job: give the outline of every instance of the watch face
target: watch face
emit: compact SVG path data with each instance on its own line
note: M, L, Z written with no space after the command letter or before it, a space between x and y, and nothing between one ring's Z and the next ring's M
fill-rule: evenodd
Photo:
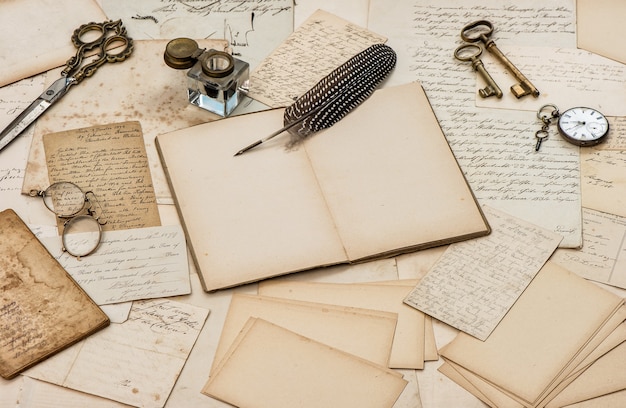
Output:
M588 146L597 144L603 141L609 130L609 124L607 118L602 114L594 109L583 107L576 107L567 110L560 115L558 122L558 127L560 132L565 139L580 146Z

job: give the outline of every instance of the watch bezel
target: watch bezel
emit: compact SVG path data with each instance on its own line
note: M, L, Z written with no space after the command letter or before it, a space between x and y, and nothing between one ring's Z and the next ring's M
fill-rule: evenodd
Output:
M594 146L603 142L606 138L609 132L610 125L607 117L596 109L583 106L576 106L568 109L559 115L557 122L557 127L559 132L563 138L569 142L578 146L584 147L589 146ZM585 140L577 139L567 134L561 125L561 121L565 114L570 111L578 109L587 109L592 110L596 112L601 115L606 120L607 126L605 132L597 138Z

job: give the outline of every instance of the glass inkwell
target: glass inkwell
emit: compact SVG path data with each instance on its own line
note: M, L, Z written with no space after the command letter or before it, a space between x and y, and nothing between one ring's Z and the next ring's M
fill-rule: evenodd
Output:
M167 44L164 55L165 63L170 67L176 69L190 69L187 73L187 91L189 102L194 105L224 117L229 116L242 100L248 89L249 77L249 64L236 58L225 52L212 49L208 50L200 49L196 41L188 38L176 38Z

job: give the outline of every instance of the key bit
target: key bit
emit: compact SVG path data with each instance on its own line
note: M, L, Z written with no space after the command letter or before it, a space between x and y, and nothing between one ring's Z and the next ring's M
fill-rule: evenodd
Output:
M484 98L492 96L502 97L503 93L495 81L486 70L482 61L479 57L482 53L482 49L479 45L465 43L457 48L454 53L455 58L463 62L471 61L472 68L482 77L487 84L487 86L478 91L479 95Z
M518 98L530 94L537 98L540 94L539 91L503 53L499 49L491 37L494 30L492 23L487 20L479 20L466 25L461 32L461 38L465 41L472 43L480 41L484 43L486 49L504 65L515 77L519 83L512 86L510 91Z

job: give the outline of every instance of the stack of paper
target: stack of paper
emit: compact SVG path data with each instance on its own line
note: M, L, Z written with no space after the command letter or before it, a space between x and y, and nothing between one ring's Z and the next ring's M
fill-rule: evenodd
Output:
M403 303L404 298L414 286L411 282L399 282L393 285L387 282L350 284L286 281L264 281L259 284L259 294L274 297L348 307L353 307L383 311L397 314L397 323L390 353L388 367L393 368L424 369L424 360L437 358L435 341L431 336L432 327L426 328L427 324L431 325L430 319L426 319L423 313Z
M397 321L397 314L381 311L361 309L253 295L235 294L232 299L215 356L212 373L250 317L261 318L312 339L384 366L388 365L390 352Z
M305 408L338 406L348 408L377 407L392 407L407 383L399 373L303 336L261 319L251 318L217 367L216 372L209 380L202 392L236 406L287 408L296 406Z
M533 407L560 406L605 394L614 391L602 378L614 378L620 364L622 349L619 345L626 340L624 321L626 314L623 299L585 280L552 262L548 261L486 341L481 341L462 332L439 352L446 361L439 370L492 407Z
M258 295L234 294L223 327L208 381L203 389L204 394L238 406L256 407L255 401L263 401L271 407L290 407L309 399L302 397L314 393L313 406L353 406L392 407L408 384L400 372L391 370L400 368L419 369L424 367L424 361L438 358L431 319L419 311L404 304L403 299L414 286L416 280L402 280L360 283L326 283L290 280L276 280L260 282ZM323 394L328 400L320 401L317 394Z
M562 237L556 233L489 207L483 207L493 232L488 236L452 244L422 279L417 284L414 290L407 296L406 303L439 320L482 340L487 338L527 286L556 249Z

